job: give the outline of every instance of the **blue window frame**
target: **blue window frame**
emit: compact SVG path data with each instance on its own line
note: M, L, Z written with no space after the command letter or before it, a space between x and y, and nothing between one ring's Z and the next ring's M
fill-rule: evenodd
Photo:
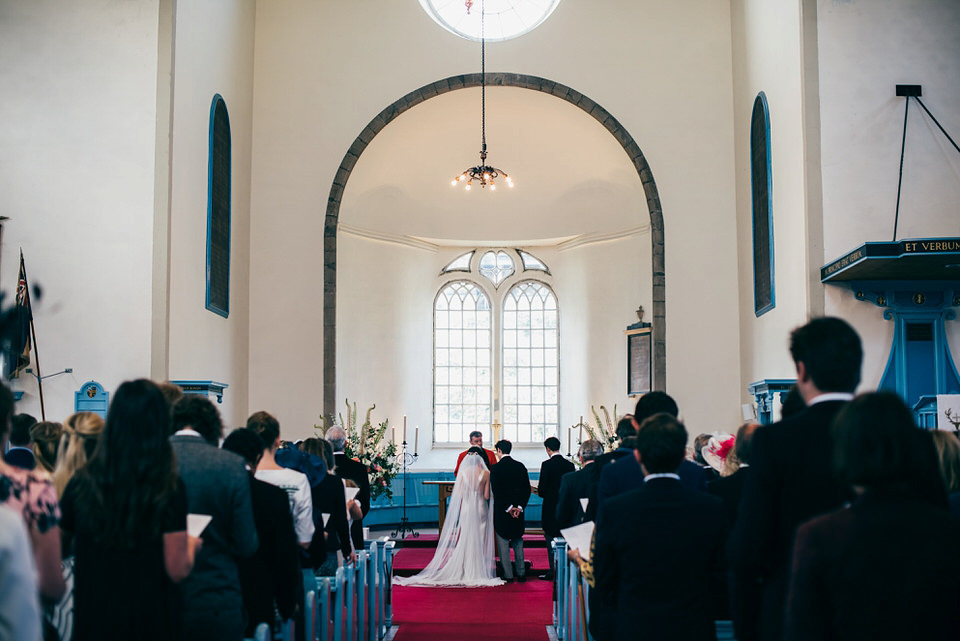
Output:
M775 307L774 248L770 130L769 110L765 94L761 91L755 99L752 113L750 131L750 158L752 203L754 298L755 314L759 316Z
M206 257L206 308L226 318L229 314L229 303L231 228L231 138L229 118L224 100L218 93L213 99L210 112L208 174L207 230Z

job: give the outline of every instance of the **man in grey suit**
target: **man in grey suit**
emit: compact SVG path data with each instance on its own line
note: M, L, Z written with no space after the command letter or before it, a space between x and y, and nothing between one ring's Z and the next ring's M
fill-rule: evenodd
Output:
M212 519L202 534L203 545L196 555L193 571L181 584L184 601L184 640L241 641L244 637L244 620L242 596L236 559L249 557L257 551L258 543L251 502L249 476L242 458L216 447L223 430L219 413L210 401L203 396L188 394L178 401L173 409L174 434L170 440L176 456L180 476L186 486L189 513L210 515Z

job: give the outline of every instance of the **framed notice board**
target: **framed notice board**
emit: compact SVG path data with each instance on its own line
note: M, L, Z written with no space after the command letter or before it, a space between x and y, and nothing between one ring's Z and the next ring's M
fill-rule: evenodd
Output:
M640 323L629 325L625 333L627 340L627 390L628 396L638 396L650 392L652 388L651 384L652 380L652 338L651 323Z

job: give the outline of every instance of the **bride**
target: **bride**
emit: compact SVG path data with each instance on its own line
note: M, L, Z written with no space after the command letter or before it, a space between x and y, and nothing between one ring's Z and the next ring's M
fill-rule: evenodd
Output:
M485 453L478 447L471 447L462 463L453 489L447 514L434 557L422 572L409 578L395 577L394 584L404 586L493 586L505 583L496 577L494 554L493 510L490 491L489 466Z

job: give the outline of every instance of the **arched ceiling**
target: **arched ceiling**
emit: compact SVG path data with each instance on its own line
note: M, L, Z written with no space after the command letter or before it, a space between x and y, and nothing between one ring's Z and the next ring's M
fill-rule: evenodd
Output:
M488 164L501 168L512 176L517 187L509 189L498 181L498 190L452 187L450 181L466 168L480 163L480 88L456 90L427 100L394 119L378 134L360 156L344 190L339 219L341 224L382 235L423 239L438 245L478 244L544 245L583 235L614 235L649 224L643 188L635 168L617 140L591 116L563 99L518 87L486 87Z

